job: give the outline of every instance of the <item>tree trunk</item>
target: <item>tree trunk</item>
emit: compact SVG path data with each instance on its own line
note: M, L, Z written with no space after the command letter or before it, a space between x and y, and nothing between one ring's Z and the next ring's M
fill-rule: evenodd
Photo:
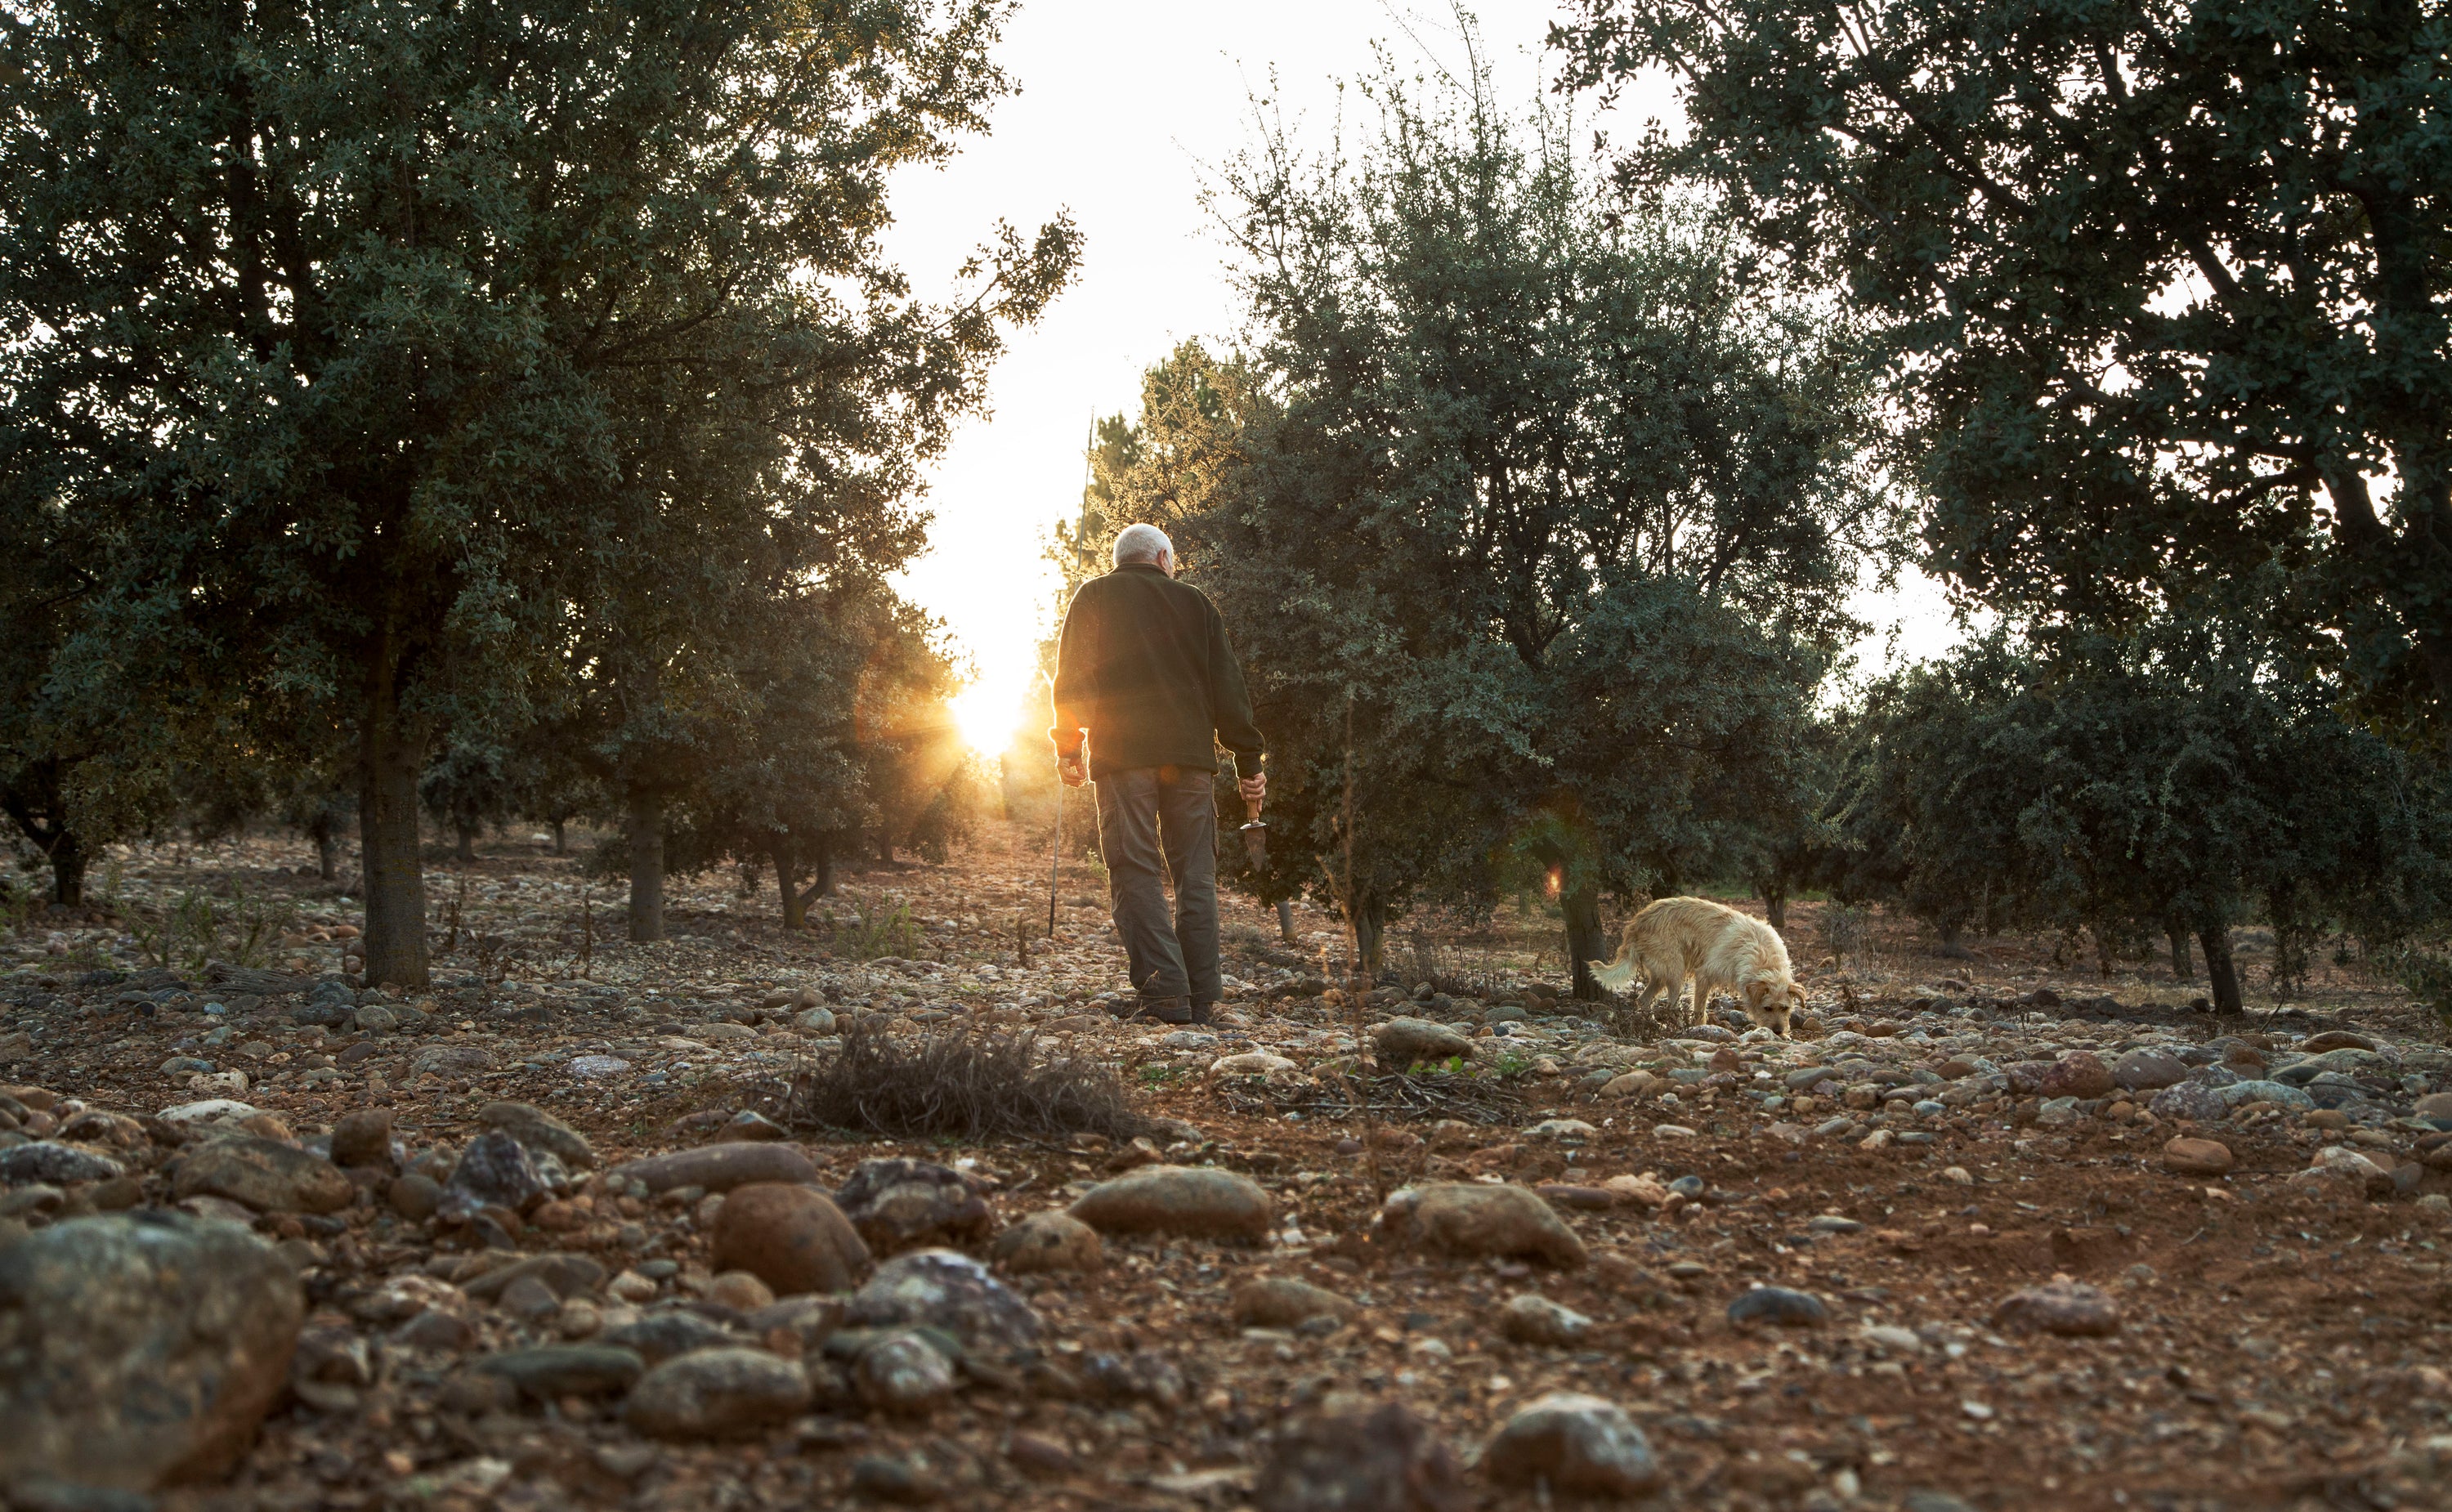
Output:
M0 806L29 840L51 862L54 880L54 903L70 907L81 906L86 854L80 836L68 826L63 776L64 763L46 757L20 773L20 783L0 791Z
M1288 944L1297 943L1294 926L1293 903L1291 899L1280 899L1275 904L1281 941Z
M558 818L550 821L550 826L552 836L552 854L558 857L566 855L566 820Z
M788 931L805 930L807 899L801 890L797 880L798 866L797 848L789 832L775 832L768 839L767 853L777 874L783 924Z
M83 885L87 865L87 857L80 838L73 831L62 830L57 832L49 849L49 856L54 879L53 902L60 905L74 908L83 905Z
M318 874L322 880L328 882L337 879L338 853L337 836L332 819L327 813L318 815L308 825L309 836L316 845Z
M813 862L815 876L809 893L811 897L833 897L836 893L835 853L835 835L830 832L821 832L815 837Z
M2200 924L2197 933L2205 954L2213 1008L2219 1014L2237 1014L2244 1011L2244 1003L2227 936L2227 925L2208 922Z
M1366 894L1349 919L1359 958L1355 967L1357 974L1374 978L1379 969L1386 918L1386 907L1378 898Z
M880 823L875 828L874 840L876 857L880 863L891 867L895 862L896 846L890 827Z
M2173 919L2165 926L2174 980L2185 982L2195 980L2188 935L2185 926Z
M393 666L379 654L362 728L360 826L366 917L365 979L369 984L420 989L430 983L421 857L417 783L425 758L424 742L404 730Z
M473 847L478 834L478 827L464 821L455 822L456 839L454 854L455 860L462 863L473 863L476 859Z
M2099 976L2108 978L2114 974L2114 962L2111 945L2106 930L2099 925L2090 929L2097 960Z
M1763 888L1767 922L1776 931L1784 933L1787 927L1787 894L1784 887L1775 884Z
M662 794L642 784L631 787L627 800L630 854L627 928L630 941L648 942L665 939L662 895L664 858L663 801Z
M1588 962L1607 959L1610 954L1600 915L1600 900L1597 887L1582 886L1562 894L1561 902L1567 933L1572 980L1572 995L1578 1000L1594 1001L1604 998L1605 991L1592 976Z

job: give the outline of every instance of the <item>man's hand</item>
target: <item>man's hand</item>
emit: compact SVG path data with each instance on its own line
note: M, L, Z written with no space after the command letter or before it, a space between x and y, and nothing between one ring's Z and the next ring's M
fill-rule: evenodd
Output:
M1077 752L1071 756L1058 756L1058 771L1061 781L1067 786L1078 788L1087 784L1088 778L1085 759L1081 753Z
M1248 810L1256 810L1264 800L1267 781L1265 773L1256 773L1239 780L1237 785L1239 793Z

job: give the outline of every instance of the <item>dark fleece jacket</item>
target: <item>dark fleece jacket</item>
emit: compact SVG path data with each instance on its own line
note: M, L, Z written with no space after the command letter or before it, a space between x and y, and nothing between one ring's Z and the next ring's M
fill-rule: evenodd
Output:
M1058 748L1067 754L1077 746L1078 730L1088 730L1091 776L1143 767L1177 766L1215 769L1219 743L1235 754L1241 776L1255 774L1263 749L1238 663L1215 605L1196 588L1175 580L1153 564L1130 563L1083 584L1071 602L1061 630L1053 695Z

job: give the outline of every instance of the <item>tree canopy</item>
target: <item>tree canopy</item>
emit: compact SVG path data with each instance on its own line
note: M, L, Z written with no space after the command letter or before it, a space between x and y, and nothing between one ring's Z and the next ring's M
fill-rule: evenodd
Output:
M24 13L7 31L0 142L0 474L94 541L61 656L109 658L133 685L209 689L266 739L295 730L352 753L366 867L369 976L415 984L427 972L415 827L418 774L445 738L516 728L546 712L589 623L625 595L620 650L644 677L686 631L703 642L740 624L743 602L816 576L867 580L899 565L919 541L918 467L968 407L1009 324L1033 318L1071 273L1078 239L1061 218L1028 239L1001 227L965 269L971 289L943 305L919 300L879 247L892 169L945 156L1009 85L988 57L1003 10L986 0L799 7L548 0L424 9L374 5L119 6L70 0Z
M1619 160L1620 187L1638 195L1701 183L1725 224L1778 251L1800 285L1843 289L1888 363L1906 461L1928 491L1930 558L1973 594L2016 612L2125 625L2205 580L2279 568L2290 590L2273 602L2303 667L2339 671L2379 717L2438 742L2452 726L2452 360L2444 310L2452 265L2452 9L2420 0L2291 1L2259 7L1928 0L1878 6L1813 0L1579 0L1552 40L1571 57L1572 83L1612 88L1653 68L1676 81L1685 128L1649 132Z
M1489 102L1486 79L1420 100L1393 78L1373 87L1380 128L1355 150L1312 157L1279 136L1229 167L1212 203L1230 238L1256 344L1231 361L1188 346L1151 371L1130 445L1111 437L1094 458L1103 488L1084 505L1107 525L1147 518L1174 531L1190 577L1217 599L1243 656L1272 755L1272 896L1302 886L1345 908L1369 955L1383 921L1418 893L1488 897L1520 874L1552 873L1565 896L1576 959L1600 955L1598 898L1697 874L1771 808L1803 800L1786 767L1812 687L1850 627L1841 606L1865 552L1885 547L1886 506L1854 463L1866 399L1836 345L1819 339L1805 310L1749 298L1736 263L1675 215L1616 222L1600 213L1563 119L1510 117Z

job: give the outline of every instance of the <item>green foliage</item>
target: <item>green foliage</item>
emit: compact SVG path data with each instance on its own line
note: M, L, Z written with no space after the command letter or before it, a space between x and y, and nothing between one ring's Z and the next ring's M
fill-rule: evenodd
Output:
M173 969L188 974L201 973L208 963L218 961L250 969L269 965L282 933L298 922L295 907L285 898L242 893L222 896L204 889L188 889L158 909L131 908L123 916L143 959L153 966Z
M922 933L906 903L878 899L859 899L848 916L830 912L822 921L830 931L829 945L838 954L855 960L870 960L889 955L909 958L923 946Z
M1844 838L1828 878L1843 898L1888 897L1944 931L2024 927L2093 932L2104 941L2194 932L2203 943L2222 1007L2239 1007L2225 933L2251 913L2271 923L2280 941L2277 988L2304 973L2307 946L2320 932L2338 929L2388 947L2452 917L2452 794L2442 774L2333 712L2324 687L2292 676L2271 644L2228 625L2159 622L2131 638L2071 632L2035 639L1999 631L1936 665L1917 669L1874 689L1850 722L1847 774L1832 803L1832 826Z
M2047 615L2135 624L2196 584L2279 567L2291 590L2278 604L2294 661L2340 668L2383 718L2442 739L2452 709L2452 355L2443 299L2452 285L2452 10L2404 0L2179 6L1949 0L1838 9L1813 0L1580 0L1554 34L1580 83L1609 88L1653 69L1677 79L1685 130L1649 135L1621 162L1620 185L1640 198L1699 181L1730 227L1776 250L1803 287L1844 290L1887 359L1901 414L1901 459L1928 491L1932 559L1982 598Z
M1566 120L1500 116L1482 81L1422 102L1394 80L1373 88L1382 125L1350 158L1311 159L1278 136L1227 167L1214 206L1235 245L1258 348L1227 360L1188 345L1150 370L1131 439L1093 457L1100 486L1071 540L1130 518L1160 522L1238 640L1270 751L1271 874L1244 879L1266 899L1301 890L1346 907L1368 958L1387 919L1417 897L1493 898L1531 870L1560 874L1579 957L1599 954L1598 895L1671 886L1746 851L1758 828L1803 803L1797 760L1810 691L1851 629L1841 606L1866 553L1886 551L1888 511L1853 464L1866 395L1811 312L1750 298L1741 265L1677 214L1613 222L1600 212Z
M353 0L329 9L230 11L69 1L24 11L9 29L0 129L0 474L80 539L77 619L51 661L123 689L189 689L237 711L261 744L353 756L366 866L368 972L415 984L426 973L415 817L417 774L441 743L503 737L559 711L579 656L617 677L649 756L663 751L662 672L688 645L732 644L765 602L816 576L869 579L899 567L920 540L920 470L956 416L975 406L1006 327L1034 317L1070 274L1078 240L1061 219L1028 239L1003 226L962 271L973 286L942 306L915 300L880 245L894 169L942 160L1010 86L987 57L1003 13L991 0L805 8L670 0L526 0L417 12Z

